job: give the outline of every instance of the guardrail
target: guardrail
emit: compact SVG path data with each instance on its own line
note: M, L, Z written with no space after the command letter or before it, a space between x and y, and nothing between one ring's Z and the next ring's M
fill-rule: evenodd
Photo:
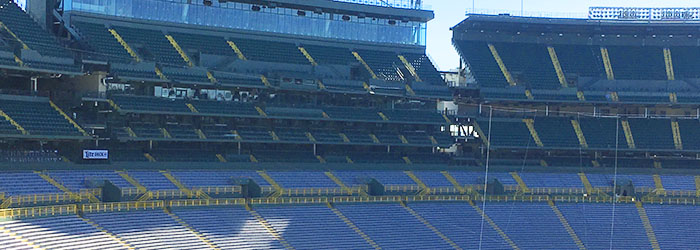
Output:
M186 200L172 200L167 202L168 206L173 207L192 207L211 206L215 206L238 205L244 205L246 200L243 198L233 198L229 199L208 199Z
M128 188L122 188L121 190L122 196L136 196L144 194L145 192L142 191L135 187L130 187Z
M430 194L436 195L439 194L459 194L460 192L460 190L455 187L431 187L429 188L428 189ZM464 188L466 189L464 190L470 190L468 189Z
M585 196L587 197L581 196L554 196L553 198L552 196L552 201L558 202L579 203L610 203L613 201L613 197L609 196ZM618 199L619 202L632 202L632 200L630 199Z
M337 187L339 188L301 188L287 189L283 189L281 193L282 196L344 196L346 195L350 196L355 195L359 195L362 191L366 192L366 188L362 187L353 187L343 188Z
M564 194L575 195L583 194L587 193L585 188L561 187L528 187L531 194L539 194L560 195ZM654 194L664 196L687 197L696 197L698 193L694 190L661 190L651 187L636 187L634 192L644 194ZM613 191L613 187L594 187L591 194L611 194ZM504 185L504 192L520 192L521 188L516 185ZM464 185L465 190L483 191L483 185Z
M76 214L77 210L77 205L62 205L48 206L36 207L20 208L6 209L0 210L0 218L7 219L16 219L20 218L33 217L52 216L59 215Z
M245 199L241 198L215 199L193 199L164 201L160 200L139 202L140 201L125 202L60 205L4 209L0 211L0 219L10 219L75 214L79 212L90 213L124 211L156 209L168 207L195 207L218 206L230 206L245 205L247 200L249 204L257 205L272 204L280 205L285 204L314 204L337 203L381 203L404 202L445 202L449 201L462 202L470 201L481 202L485 201L492 202L545 202L550 201L568 203L611 203L615 198L617 203L633 203L639 200L643 203L655 204L700 205L700 198L676 197L666 197L646 196L638 200L634 197L588 196L577 196L521 195L491 195L484 197L475 197L468 195L434 195L412 196L346 196L324 197L289 197Z
M192 188L191 190L196 193L196 192L201 191L208 194L220 195L223 194L240 194L242 190L240 186L216 186L214 187L200 187Z
M544 202L550 200L550 197L546 195L525 195L527 196L519 195L488 195L484 197L482 196L474 198L476 200L481 201L485 200L491 202Z
M416 185L384 185L385 192L392 192L411 193L419 192L422 190L420 186Z
M661 204L684 205L700 205L700 199L696 198L678 197L643 197L640 201L644 203Z
M531 194L582 194L586 193L586 192L585 188L567 188L547 187L538 187L534 188L529 188Z
M152 194L151 199L158 200L163 199L184 198L192 198L196 197L196 194L192 192L188 192L181 190L177 189L179 190L161 190L151 191Z
M122 202L104 203L100 203L84 204L80 206L81 211L88 213L97 212L107 212L122 211L141 210L161 208L165 207L165 201L138 201L136 202Z
M380 203L389 202L412 201L466 201L472 198L470 196L458 195L428 195L424 196L351 196L329 197L288 197L250 199L250 204L324 204L328 202L333 203Z
M192 192L186 192L178 189L176 190L158 190L148 191L152 193L151 199L156 199L154 200L162 199L185 198L192 198L196 197L196 194ZM123 188L122 191L122 196L139 196L144 194L145 192L136 188Z
M261 192L264 193L273 193L277 191L273 188L275 187L269 186L261 186L260 189L261 187Z
M635 188L635 192L640 193L650 193L655 194L661 196L687 197L696 197L698 193L697 191L693 190L670 190L666 189L660 190L655 188L649 187L637 187L639 188Z
M56 193L52 194L42 194L20 195L12 196L5 198L11 200L12 204L17 206L21 206L25 204L51 204L71 202L80 202L84 199L87 200L87 197L85 193L80 193L76 196L64 193Z
M94 196L99 197L102 195L102 189L100 188L94 188L90 189L80 189L78 193L79 194L89 194Z

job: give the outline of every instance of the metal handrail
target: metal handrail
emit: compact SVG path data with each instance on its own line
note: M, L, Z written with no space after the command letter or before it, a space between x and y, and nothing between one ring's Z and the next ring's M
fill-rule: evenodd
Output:
M76 214L77 210L77 205L66 205L44 206L40 207L18 208L6 209L0 210L0 218L8 218L15 219L20 218L31 217L52 216L57 215Z
M102 203L97 203L85 204L81 205L81 211L89 213L96 212L108 212L121 211L140 210L161 208L165 207L164 205L164 201L138 201L134 202L124 202Z
M200 191L209 194L234 194L241 193L242 189L241 186L208 186L206 187L197 187L190 189L195 192L196 192Z
M77 196L72 194L62 193L54 193L50 194L41 194L19 195L11 196L7 198L11 200L13 204L18 204L29 203L33 204L44 203L50 203L73 202L80 202L85 197L85 193L81 193Z
M358 195L367 188L360 187L352 187L344 188L339 187L335 188L300 188L286 189L282 189L281 196L303 196L307 195L316 196L327 196L332 195L336 196L353 195Z
M167 202L170 207L186 207L209 206L214 206L237 205L245 205L245 198L233 198L231 199L204 199L190 200L192 199L186 200L173 200Z
M403 193L412 192L417 192L422 190L422 188L420 186L416 185L386 185L384 186L385 192L405 192Z

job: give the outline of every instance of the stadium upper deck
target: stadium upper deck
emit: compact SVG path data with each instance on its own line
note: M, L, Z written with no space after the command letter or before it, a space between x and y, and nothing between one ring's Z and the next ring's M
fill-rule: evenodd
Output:
M700 91L696 85L699 76L693 65L700 47L697 46L699 25L697 21L601 20L583 19L529 18L502 16L472 15L453 28L455 45L469 66L480 88L482 97L494 100L508 100L559 103L623 103L648 105L663 104L695 104L699 103Z

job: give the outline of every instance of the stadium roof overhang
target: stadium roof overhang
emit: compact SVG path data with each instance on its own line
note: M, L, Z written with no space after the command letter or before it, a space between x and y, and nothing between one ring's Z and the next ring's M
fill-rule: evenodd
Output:
M434 15L433 11L416 9L394 8L379 6L358 4L352 3L331 1L327 0L227 0L230 2L239 2L269 6L291 8L303 10L360 16L383 18L410 21L427 22L433 19Z

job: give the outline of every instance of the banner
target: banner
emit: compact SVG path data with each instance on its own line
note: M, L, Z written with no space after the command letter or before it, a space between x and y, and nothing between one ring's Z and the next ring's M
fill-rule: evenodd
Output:
M108 158L108 150L83 150L83 159L90 160L107 160Z

